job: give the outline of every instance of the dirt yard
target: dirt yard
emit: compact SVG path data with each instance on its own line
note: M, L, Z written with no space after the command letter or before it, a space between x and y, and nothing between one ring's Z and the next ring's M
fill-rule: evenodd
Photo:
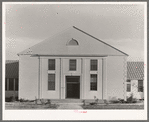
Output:
M144 105L137 105L133 104L135 105L129 104L131 105L126 104L128 105L124 105L120 104L122 105L114 104L116 105L85 105L83 106L82 104L82 108L85 109L144 109Z
M6 102L5 105L5 109L7 110L26 109L24 110L29 109L29 110L34 109L72 109L73 111L74 107L76 109L99 109L97 110L102 109L106 109L104 110L109 109L140 109L140 110L144 109L144 105L142 104L111 104L107 105L103 104L99 105L74 105L73 103L69 104L65 104L67 103L60 105L62 104L35 104L35 102Z
M6 110L10 110L11 108L11 110L16 109L57 109L58 105L54 104L50 104L52 105L48 104L43 105L45 104L41 105L43 104L38 104L40 105L33 103L35 102L6 102L5 104L5 108Z

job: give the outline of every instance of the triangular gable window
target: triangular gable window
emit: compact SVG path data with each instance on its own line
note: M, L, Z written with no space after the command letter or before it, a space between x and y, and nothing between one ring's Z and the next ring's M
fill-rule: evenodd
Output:
M76 40L72 38L68 43L67 45L74 46L79 45L79 44Z

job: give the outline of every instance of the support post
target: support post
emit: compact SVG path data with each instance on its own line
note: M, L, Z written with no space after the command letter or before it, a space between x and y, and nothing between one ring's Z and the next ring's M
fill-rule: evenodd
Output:
M39 65L38 76L38 99L40 99L40 56L38 57L39 61Z
M61 100L61 57L60 59L60 78L59 82L60 80L59 85L59 95Z
M80 80L81 84L80 82L82 88L81 89L81 99L85 98L84 97L84 84L83 86L84 82L83 78L84 80L83 71L83 58L81 58L81 80L80 78L81 82Z
M63 92L64 94L63 89L63 83L62 85L63 79L63 70L62 72L63 68L63 59L61 57L61 81L60 79L61 83L60 82L61 89L60 87L61 93L61 99L63 99Z
M102 99L107 99L107 73L106 75L107 69L106 70L107 67L107 60L108 59L104 58L102 60Z

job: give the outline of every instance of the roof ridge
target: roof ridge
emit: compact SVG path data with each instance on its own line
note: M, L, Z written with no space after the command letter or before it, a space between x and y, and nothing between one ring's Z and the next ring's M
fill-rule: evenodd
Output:
M109 46L112 48L113 48L118 51L128 56L129 56L129 55L116 48L105 42L100 40L100 39L97 38L93 36L82 30L74 26L72 27L78 30L91 37Z

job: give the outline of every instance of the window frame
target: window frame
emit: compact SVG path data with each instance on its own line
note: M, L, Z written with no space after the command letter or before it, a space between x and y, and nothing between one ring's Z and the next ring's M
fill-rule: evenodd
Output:
M15 78L15 91L19 91L19 79L17 78ZM16 85L16 83L17 83L17 84Z
M126 91L129 92L131 92L131 83L127 83ZM129 84L130 87L128 87ZM129 88L129 89L128 90L128 88Z
M9 78L9 85L8 85L8 89L7 89L8 91L13 91L16 90L14 89L14 85L15 83L14 83L14 78ZM13 88L11 89L11 87ZM12 82L11 81L12 80ZM11 84L12 83L12 84ZM12 85L12 86L11 86Z
M48 76L48 86L47 90L50 91L55 91L56 89L56 75L53 73L49 73ZM49 89L50 87L49 88L49 84L51 81L49 79L49 75L54 75L54 87L53 88L55 89ZM53 82L52 81L52 83L53 83Z
M90 91L98 91L98 86L97 88L98 84L98 75L96 74L90 74ZM96 89L93 89L92 87L92 83L95 83L96 85ZM92 78L94 77L91 77L95 75L96 77L96 81L92 81L91 78Z
M90 71L98 71L98 59L90 59ZM96 69L94 69L95 67L95 65L93 65L93 61L96 61L97 65L96 63Z
M55 70L56 66L56 60L54 59L48 59L48 70L53 71L51 70ZM51 64L52 65L53 62L50 64L50 60L51 61L54 61L54 66L51 66L52 67L50 70L50 66ZM54 67L55 68L53 68L53 67Z
M8 85L7 78L5 78L5 91L8 91Z
M76 71L77 69L77 59L69 59L69 71ZM71 65L72 67L71 62L72 61L75 61L75 65L75 69L72 69ZM73 62L73 63L74 63L74 62Z
M128 79L126 81L126 92L131 92L131 88L132 90L131 85L131 81L132 80ZM128 85L130 85L130 90L128 90Z
M144 92L143 87L143 80L138 80L138 92ZM139 83L142 83L141 86L142 84L141 89Z

